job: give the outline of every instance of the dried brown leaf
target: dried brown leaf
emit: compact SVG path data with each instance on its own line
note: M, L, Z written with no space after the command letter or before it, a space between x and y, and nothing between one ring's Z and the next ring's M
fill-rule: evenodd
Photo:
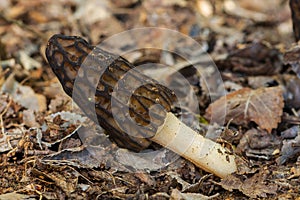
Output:
M236 50L230 51L228 56L224 59L217 60L217 64L218 68L230 70L232 72L236 72L241 73L247 75L271 75L278 74L282 68L282 65L280 57L280 52L274 47L268 43L264 42L253 42L249 44L241 44L234 49Z
M221 98L209 105L208 109L206 111L206 117L209 119L214 112L214 115L219 114L217 113L223 114L222 110L226 109L226 113L225 122L232 120L231 122L238 125L247 125L251 121L255 122L259 127L266 130L270 133L273 128L277 128L278 123L281 121L281 116L283 112L283 107L284 105L281 87L277 87L261 88L254 90L248 88L244 88L237 91L231 93ZM213 116L217 118L222 118L222 116L217 116ZM226 99L226 105L224 103Z
M292 159L298 156L299 156L300 150L299 143L300 145L300 135L297 135L295 138L291 139L287 139L282 142L283 144L281 148L281 153L280 157L277 158L277 163L281 165L283 164L290 159Z
M270 183L269 184L267 180L268 176L268 172L263 170L260 171L260 172L256 174L249 178L246 178L242 176L232 175L229 176L222 180L220 184L223 188L229 191L234 191L232 190L236 189L240 191L247 196L252 198L263 197L267 197L267 194L276 194L278 188L277 185Z

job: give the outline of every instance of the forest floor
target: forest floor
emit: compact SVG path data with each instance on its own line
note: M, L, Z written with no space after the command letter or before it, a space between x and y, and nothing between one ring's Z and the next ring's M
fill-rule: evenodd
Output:
M33 1L13 0L0 0L0 170L0 199L250 199L300 199L300 128L300 73L290 10L288 0L192 0L114 0L110 1L96 0L83 1L75 0L37 0ZM197 167L192 163L153 143L141 153L136 153L120 148L106 137L106 132L99 126L89 120L64 91L48 63L45 53L48 40L51 36L58 33L84 37L90 44L99 45L106 41L108 45L136 66L144 66L143 70L162 82L176 85L182 95L178 96L182 110L172 109L175 114L184 118L186 124L204 136L210 124L215 128L214 140L226 147L241 160L235 173L222 179ZM164 66L175 66L187 81L189 88L165 67L147 68L147 63L158 63ZM174 39L168 30L178 31L179 38ZM223 119L223 123L218 125L212 122L212 118ZM153 27L143 33L135 28ZM222 101L222 97L226 94L227 108ZM156 153L155 162L150 157L151 152ZM198 45L191 44L185 37L190 38ZM202 59L209 59L209 64L203 64ZM287 51L294 46L295 51ZM227 116L221 116L223 110ZM219 81L214 77L221 77Z

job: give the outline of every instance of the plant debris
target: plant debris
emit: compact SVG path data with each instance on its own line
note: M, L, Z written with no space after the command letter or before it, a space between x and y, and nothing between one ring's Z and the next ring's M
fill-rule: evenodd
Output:
M214 102L207 108L206 115L209 120L213 112L222 114L222 109L226 108L226 114L225 121L228 122L230 121L235 124L247 126L251 121L255 122L261 129L264 129L271 133L272 129L277 127L278 124L281 120L282 111L284 105L283 100L282 91L281 87L272 87L268 88L261 88L254 90L247 88L243 88L227 95L221 98ZM227 104L223 104L225 99ZM221 118L224 116L219 116L217 117Z

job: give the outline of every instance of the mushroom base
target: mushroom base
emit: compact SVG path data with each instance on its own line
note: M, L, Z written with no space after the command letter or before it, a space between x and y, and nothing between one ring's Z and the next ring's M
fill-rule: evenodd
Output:
M235 156L230 154L226 149L219 144L209 139L205 138L188 127L175 116L169 112L162 127L159 131L151 140L175 152L181 156L195 164L197 166L204 170L212 173L222 178L223 178L237 170L235 160Z

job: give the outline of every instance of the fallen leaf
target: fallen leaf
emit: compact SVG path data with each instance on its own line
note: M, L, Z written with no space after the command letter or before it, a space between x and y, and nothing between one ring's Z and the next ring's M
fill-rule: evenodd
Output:
M273 154L276 149L280 148L281 139L273 134L268 134L265 130L261 130L253 128L244 133L236 149L236 153L242 154L252 158L269 160L270 159L274 157L274 154Z
M276 194L277 190L277 185L270 183L267 182L268 175L267 174L268 172L263 169L258 173L249 178L245 178L244 176L234 175L230 175L228 176L220 182L220 185L225 189L229 191L233 191L235 189L241 191L241 192L249 197L253 198L262 197L267 197L267 194Z
M283 144L281 150L281 154L279 158L277 158L276 162L281 165L285 163L288 160L294 158L299 155L300 151L300 136L299 134L293 139L289 139L283 140Z
M158 170L164 167L168 164L167 157L168 152L169 154L169 150L165 149L161 149L161 150L138 153L132 152L126 149L121 148L117 150L115 158L119 163L124 165L131 166L132 170L135 171L146 170L153 171Z
M39 128L40 126L41 125L37 122L36 117L36 116L33 110L24 110L23 113L23 123L29 127L35 127Z
M278 124L281 120L281 116L283 112L283 107L284 105L282 91L281 87L277 87L261 88L254 90L248 88L244 88L234 92L222 97L211 104L209 106L206 111L205 117L209 119L214 115L214 119L218 118L222 118L223 111L226 109L225 123L230 121L235 124L247 126L250 121L255 122L261 129L265 129L270 133L274 127L276 129Z
M2 86L1 90L2 92L10 94L13 98L16 103L18 103L24 107L34 111L45 111L47 107L46 102L46 98L44 95L35 93L35 92L30 86L26 86L22 85L15 80L14 75L15 74L11 74L7 79Z
M111 15L109 7L109 2L107 1L91 0L93 1L85 2L79 2L78 8L74 14L76 20L77 19L85 19L84 22L84 23L88 24L92 24L100 20L104 20L110 17Z
M293 127L287 129L280 133L280 136L284 139L294 139L296 136L297 138L297 136L300 131L300 127L297 125L296 125L292 126Z
M286 179L289 179L296 178L300 176L300 170L299 166L295 167L292 167L290 171L290 172L293 174Z
M18 56L19 60L20 64L21 63L25 70L21 73L25 73L29 75L33 78L37 78L37 79L41 77L43 71L41 63L34 59L28 55L28 52L24 51L20 51Z
M271 75L278 74L282 68L282 64L280 58L280 54L278 50L269 44L264 42L254 42L252 43L243 45L241 44L236 47L236 49L231 51L228 56L224 59L216 60L216 64L218 68L222 70L226 69L232 71L230 72L235 72L240 73L244 75Z

